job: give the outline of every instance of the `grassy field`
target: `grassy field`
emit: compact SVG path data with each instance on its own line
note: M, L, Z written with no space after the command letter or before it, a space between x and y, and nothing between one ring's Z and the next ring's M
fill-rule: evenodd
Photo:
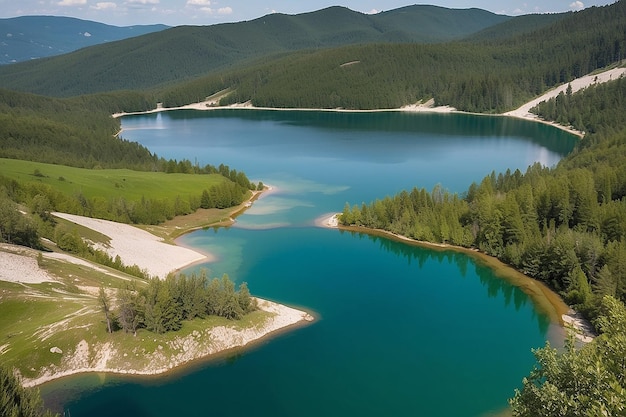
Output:
M6 251L24 254L36 259L40 267L55 277L56 281L36 284L0 281L0 354L5 365L18 369L25 378L33 378L41 375L42 370L53 367L56 371L81 367L74 363L68 363L68 356L95 363L102 351L114 356L108 363L118 369L148 369L152 366L166 366L170 358L185 354L191 342L195 349L208 349L210 338L206 337L214 326L233 326L238 329L253 328L265 321L269 314L258 310L236 322L216 317L186 322L180 331L159 335L141 329L136 336L119 331L109 335L106 330L105 317L97 297L99 288L104 287L114 299L117 289L126 287L132 281L137 288L145 285L145 281L101 265L78 264L48 257L28 248L4 249ZM198 196L202 190L226 180L220 175L167 174L126 170L90 170L18 160L0 159L0 175L17 181L22 184L44 184L64 194L82 193L85 197L124 198L130 201L142 199L173 199L177 197ZM246 204L226 209L200 209L186 216L178 216L159 225L137 225L170 242L183 233L202 227L229 225L246 208ZM58 218L56 221L77 232L83 239L108 245L109 237ZM59 251L54 244L46 243L50 250ZM79 353L79 346L84 346L82 357ZM52 348L61 350L63 354L52 352ZM259 194L251 193L253 200Z
M35 371L51 364L60 365L61 355L50 351L55 346L65 352L74 348L81 339L95 340L106 336L106 328L102 325L104 317L100 310L96 295L99 287L111 288L120 287L134 278L101 266L99 270L58 260L43 258L40 266L58 279L58 282L46 282L38 284L17 283L0 281L0 350L5 364L17 368L24 376L34 376Z
M227 179L218 174L203 175L183 174L168 174L160 172L146 172L123 169L112 169L92 170L20 160L0 158L0 174L21 183L46 184L63 193L70 195L81 192L86 198L97 197L109 198L122 197L130 201L136 201L144 197L150 199L174 199L178 196L185 198L191 196L200 196L202 190L221 183Z

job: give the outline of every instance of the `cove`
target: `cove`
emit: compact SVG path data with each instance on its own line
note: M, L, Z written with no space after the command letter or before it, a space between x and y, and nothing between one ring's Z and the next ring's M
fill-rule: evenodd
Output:
M316 218L341 210L346 202L359 204L417 186L432 189L435 185L460 193L492 171L523 170L534 161L551 166L572 149L577 139L553 127L513 119L456 114L354 113L219 110L206 112L180 111L123 118L123 138L138 141L165 158L189 159L200 164L226 164L272 186L231 228L199 230L183 237L181 243L213 252L219 260L192 269L206 268L213 277L226 273L237 282L247 281L253 294L316 312L320 318L313 325L286 333L248 349L217 360L200 362L160 378L83 375L55 381L41 387L44 400L75 416L259 415L264 416L381 416L485 416L501 412L534 363L531 348L542 346L554 329L548 318L536 310L526 294L465 254L411 246L380 237L315 227Z

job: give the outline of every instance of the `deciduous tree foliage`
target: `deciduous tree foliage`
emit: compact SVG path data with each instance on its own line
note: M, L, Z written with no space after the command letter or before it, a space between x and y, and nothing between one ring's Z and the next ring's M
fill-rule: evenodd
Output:
M626 415L626 309L622 303L610 296L602 298L601 313L597 321L597 327L603 332L594 342L577 349L572 335L568 338L563 352L552 348L548 342L545 347L534 351L538 363L528 377L524 378L522 388L517 390L510 402L515 417L533 417L548 416L553 417L620 416Z

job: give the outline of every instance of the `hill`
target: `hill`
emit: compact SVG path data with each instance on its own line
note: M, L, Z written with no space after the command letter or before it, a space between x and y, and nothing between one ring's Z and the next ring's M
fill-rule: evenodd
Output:
M511 18L476 9L456 10L432 6L411 6L374 15L368 15L337 7L296 15L272 14L252 21L208 26L181 26L143 36L95 46L57 57L0 67L0 87L46 95L65 97L90 93L126 89L145 89L161 84L176 82L201 76L214 71L227 69L263 57L306 49L320 49L352 44L414 42L441 42L464 37Z
M487 28L465 38L468 41L481 42L496 41L534 32L549 26L571 14L571 12L567 13L539 14L533 14L518 16L506 21Z
M78 49L99 44L133 37L166 29L167 25L143 25L119 27L91 21L68 17L48 16L24 16L12 18L0 19L0 33L4 39L0 46L0 65L8 64L68 53Z
M228 87L233 93L221 102L227 104L250 101L259 107L298 107L362 109L395 108L433 97L437 105L449 105L461 110L473 112L503 112L511 109L548 89L619 61L626 53L626 0L609 6L589 8L579 12L565 14L553 23L531 32L523 30L517 35L509 35L489 41L467 41L436 44L369 44L294 53L238 71L232 71L192 82L196 98L204 85L212 87L204 96ZM175 98L181 101L185 85L178 85L169 92L180 95Z

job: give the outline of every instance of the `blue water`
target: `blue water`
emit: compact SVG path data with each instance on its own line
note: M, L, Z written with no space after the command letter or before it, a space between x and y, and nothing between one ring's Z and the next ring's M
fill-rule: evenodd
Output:
M182 237L182 243L213 252L219 260L188 269L208 269L212 277L227 274L237 282L246 281L255 295L313 311L319 318L312 325L289 332L225 359L201 363L160 379L78 376L44 385L43 393L47 403L69 411L72 416L167 416L171 415L224 416L256 415L267 416L481 416L501 411L534 363L531 348L543 345L550 328L548 319L537 312L523 291L494 276L491 270L462 254L429 250L370 236L316 227L315 219L340 210L346 202L361 203L416 186L431 189L437 184L450 191L462 193L472 181L479 181L492 170L523 169L536 161L551 166L573 148L575 138L551 127L504 118L461 115L414 115L395 113L348 113L244 111L176 112L123 118L124 138L139 141L164 158L189 159L200 164L225 164L273 187L229 228L201 230Z

